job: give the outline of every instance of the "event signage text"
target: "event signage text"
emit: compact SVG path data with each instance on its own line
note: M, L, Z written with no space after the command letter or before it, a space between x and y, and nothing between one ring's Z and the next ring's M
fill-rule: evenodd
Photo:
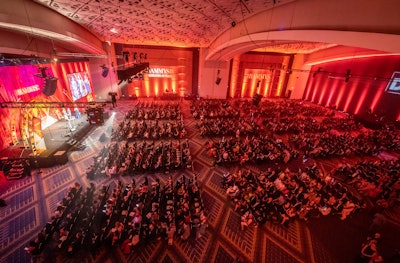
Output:
M166 78L170 78L172 77L174 73L174 69L170 68L150 68L148 72L148 77L157 77Z
M248 73L250 74L245 74L245 78L252 79L268 79L270 78L270 74L258 73Z
M40 90L39 85L36 84L31 86L21 88L16 90L15 89L15 94L18 96L20 96L34 92L38 91Z

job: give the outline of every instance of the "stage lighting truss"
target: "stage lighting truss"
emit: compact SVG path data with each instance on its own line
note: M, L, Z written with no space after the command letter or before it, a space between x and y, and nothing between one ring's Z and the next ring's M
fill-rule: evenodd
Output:
M111 104L113 102L109 101L105 101L107 102L0 102L0 109L9 108L94 108L102 108L106 106L107 104Z

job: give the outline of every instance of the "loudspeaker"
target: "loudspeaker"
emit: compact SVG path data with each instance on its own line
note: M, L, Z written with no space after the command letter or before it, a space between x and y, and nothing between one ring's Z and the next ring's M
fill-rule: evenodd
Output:
M46 96L50 96L54 95L55 92L57 87L57 83L58 79L54 77L49 77L45 78L45 80L44 87L42 91Z
M218 76L215 82L218 86L219 85L221 81L221 78L219 77Z

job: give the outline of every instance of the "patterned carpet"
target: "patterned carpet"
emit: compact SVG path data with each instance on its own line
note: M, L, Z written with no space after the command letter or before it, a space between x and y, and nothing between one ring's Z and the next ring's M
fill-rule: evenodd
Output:
M242 262L283 262L287 263L308 262L338 263L354 262L360 251L361 243L365 240L373 215L373 211L363 211L342 222L338 217L324 217L305 222L296 220L290 223L289 227L268 223L257 228L249 227L242 231L240 227L240 217L233 211L233 207L220 183L225 172L236 171L239 167L212 167L213 160L206 155L204 146L205 140L197 132L194 119L189 114L189 102L182 101L184 117L194 163L194 171L186 170L172 173L175 180L183 175L190 177L196 174L201 185L201 190L209 225L206 234L200 239L176 240L173 245L168 245L166 241L157 241L147 244L142 244L129 255L125 256L119 248L103 248L96 258L82 250L72 258L55 249L50 243L40 256L33 258L23 250L30 240L34 239L49 219L57 204L66 194L69 186L76 182L89 187L90 181L86 178L85 171L104 144L98 140L104 132L109 138L112 129L124 118L124 114L135 101L120 101L115 115L111 115L104 125L93 130L83 143L87 146L83 151L70 152L69 161L66 165L43 169L41 174L34 172L33 176L14 181L7 181L3 178L0 183L5 190L0 193L0 198L6 199L8 206L0 208L0 263L45 262L217 262L234 262L237 257ZM387 222L380 230L382 234L381 250L388 263L400 241L400 229L397 225ZM335 167L335 162L324 161L317 164L326 173ZM157 174L136 176L136 181L142 181L144 177L158 178L165 183L167 175ZM104 176L93 181L97 187L110 183L114 180ZM130 181L131 177L121 177L120 179L124 184ZM252 165L249 169L261 169Z

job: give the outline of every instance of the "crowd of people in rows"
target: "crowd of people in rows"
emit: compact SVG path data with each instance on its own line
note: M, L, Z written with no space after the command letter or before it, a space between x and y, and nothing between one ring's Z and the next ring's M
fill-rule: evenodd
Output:
M59 201L51 219L46 225L35 240L32 240L26 248L26 252L36 255L40 254L50 242L55 241L58 249L71 256L81 250L88 250L95 256L102 246L119 247L124 253L128 254L140 244L160 240L166 240L171 246L176 238L183 240L198 239L203 236L208 225L207 218L196 177L188 179L183 176L175 181L171 176L163 187L158 179L151 182L146 178L139 186L133 179L130 184L123 185L121 181L116 181L112 190L110 185L97 190L93 183L85 191L79 183L74 184L63 199Z
M88 234L86 232L80 233L72 230L78 225L83 228L91 226L95 223L94 221L97 211L100 207L101 201L99 202L108 190L105 188L101 189L95 198L95 187L93 183L84 192L82 186L78 183L76 183L69 188L65 197L57 203L57 205L50 219L39 233L36 239L30 241L25 250L33 255L37 255L41 253L45 247L52 239L55 234L58 241L57 245L60 249L63 245L67 252L72 252L78 238L83 238L82 234ZM77 224L78 219L83 221Z
M267 130L271 131L275 134L290 134L311 133L319 133L334 130L342 132L343 131L357 131L361 129L361 124L357 123L353 118L342 118L338 117L324 118L320 121L314 118L310 117L302 117L297 116L295 117L284 117L278 119L274 117L265 117L262 122Z
M262 117L267 117L271 116L277 118L287 118L299 116L308 117L335 117L335 111L331 109L322 107L304 102L300 100L263 100L259 107L255 108L251 106L249 110L255 111L254 112ZM242 108L249 108L248 101L239 101L235 102L236 106Z
M376 204L384 208L393 207L396 205L400 204L400 180L399 176L400 166L400 159L387 161L383 160L375 161L363 161L352 165L347 163L339 166L333 173L335 177L341 179L347 184L352 186L360 193L364 196L376 202Z
M149 140L176 139L180 139L185 138L187 134L186 130L184 126L183 120L174 120L162 121L154 120L156 121L135 120L127 118L121 122L116 131L113 133L112 140L120 141L121 140Z
M389 131L381 130L383 131L365 132L361 132L356 135L347 132L339 134L329 131L316 134L317 133L304 133L290 136L289 140L295 147L303 152L307 155L314 158L339 157L356 155L361 156L365 155L376 156L384 150L391 150L400 153L399 137L396 138L396 135L400 136L399 131Z
M113 141L106 147L95 157L94 162L88 169L87 174L88 178L92 179L102 174L112 177L119 175L132 175L150 172L167 172L187 168L192 168L193 162L190 152L189 142L187 139L183 141L159 141L155 142L137 141L132 142L124 141Z
M287 226L290 221L296 218L306 221L321 216L335 215L344 220L367 205L358 194L376 200L377 204L385 208L398 204L400 200L400 183L398 176L400 161L361 162L354 165L346 164L339 167L330 175L323 175L315 165L296 170L271 168L256 172L242 167L247 164L286 164L300 156L316 158L338 157L358 155L376 155L385 149L400 153L399 131L383 130L368 132L361 130L361 125L351 118L335 118L335 113L329 109L307 105L299 101L280 100L263 102L258 108L246 101L210 100L196 100L191 102L190 110L194 118L199 120L198 125L201 135L209 137L205 145L206 154L215 160L214 165L235 164L242 165L237 172L224 174L222 184L241 219L241 229L262 224L269 221ZM157 179L150 183L147 178L137 187L135 180L124 186L119 180L112 191L108 186L96 191L93 183L85 192L79 184L72 186L65 198L59 202L51 220L26 250L33 254L39 253L52 236L57 238L59 247L71 255L82 249L88 249L94 253L103 245L119 246L124 253L128 254L140 244L158 240L167 240L168 244L173 244L175 237L186 240L192 237L200 238L206 233L207 219L196 178L188 180L184 176L175 182L170 175L164 187ZM112 134L110 143L102 149L87 172L88 178L93 179L102 174L109 176L159 172L165 173L182 168L193 168L193 163L179 104L162 104L150 102L139 102L125 117ZM367 254L372 250L373 242L369 242L361 252ZM281 134L289 134L287 142L283 140ZM359 193L349 191L348 186L354 187ZM258 126L261 119L264 127Z
M239 117L241 111L236 108L232 106L228 100L216 99L218 100L195 100L191 102L190 109L192 115L195 119L199 119L201 120L207 118L207 119L216 118L226 118Z
M193 167L192 157L190 153L189 140L185 139L187 134L183 121L181 112L178 104L146 102L138 102L134 108L126 113L124 120L120 122L112 132L111 139L106 148L105 146L94 159L94 163L88 168L87 173L88 178L93 179L100 175L106 175L110 177L121 175L132 175L140 173L153 172L168 172L180 169L191 168Z
M157 102L143 101L137 103L134 108L130 110L126 113L125 120L181 120L182 116L179 105L178 103L163 103Z
M222 136L257 135L259 131L259 126L252 121L238 118L221 118L217 118L207 119L201 119L196 125L199 130L201 136L209 136L207 137Z
M240 136L224 138L224 135L221 139L215 140L208 139L205 145L207 151L207 155L215 159L214 165L219 165L235 163L242 165L249 163L249 162L261 164L272 163L287 163L290 161L298 158L298 151L292 149L280 139L266 135L264 136L251 136L253 137L246 136L243 140Z
M340 219L344 220L359 209L365 207L365 203L354 195L344 186L329 176L325 177L318 169L316 165L298 171L284 170L268 168L267 170L256 173L248 169L240 169L238 172L225 174L223 180L222 184L226 189L227 194L234 204L234 209L241 217L241 228L243 231L245 227L263 224L267 221L285 225L291 220L298 218L302 220L307 220L314 217L333 215L340 216Z

